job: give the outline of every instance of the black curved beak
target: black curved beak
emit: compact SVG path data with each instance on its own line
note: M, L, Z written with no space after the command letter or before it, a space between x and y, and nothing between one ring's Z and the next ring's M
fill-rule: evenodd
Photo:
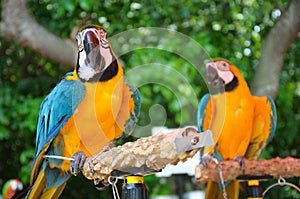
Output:
M84 48L87 54L88 54L93 51L92 50L98 46L99 46L99 41L97 37L94 32L90 31L89 31L85 34L84 43Z
M100 40L96 34L92 31L88 31L85 35L84 42L84 48L86 52L87 56L87 60L86 60L89 64L93 66L96 71L102 71L102 70L105 66L105 61L100 52Z

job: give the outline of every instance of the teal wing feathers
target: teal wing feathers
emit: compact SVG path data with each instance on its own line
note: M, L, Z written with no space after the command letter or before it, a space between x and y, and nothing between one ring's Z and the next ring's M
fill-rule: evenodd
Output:
M53 140L74 112L79 104L83 99L85 94L85 90L84 85L80 81L74 80L67 80L66 77L72 75L72 72L65 74L64 79L62 79L45 99L40 107L40 112L38 118L37 130L36 135L36 156L34 160L32 169L31 178L31 183L36 178L41 166L45 166L43 155L49 153L49 148Z
M197 122L198 130L200 133L204 131L203 127L206 119L206 116L205 111L208 103L210 99L210 95L209 94L205 94L201 99L198 106L197 117ZM200 152L201 158L204 152L204 148L203 147L200 151Z
M126 120L125 125L124 131L121 137L118 138L114 141L119 142L124 138L130 135L133 131L138 121L138 119L140 115L140 105L141 103L140 98L140 94L139 90L135 87L129 84L126 85L129 87L131 95L131 99L133 99L134 105L134 106L133 110L130 111L130 115L128 119Z
M39 114L37 127L36 148L36 156L44 149L45 144L49 143L53 139L68 120L72 115L81 101L84 97L85 91L84 85L79 81L74 80L70 81L66 80L66 77L72 75L72 73L67 73L62 80L52 91L45 99L41 105Z
M273 97L267 96L267 102L270 103L271 107L270 122L271 126L270 127L270 133L266 144L268 144L273 138L274 137L277 123L277 113L275 104L272 98Z
M277 118L276 108L275 104L273 100L270 96L266 96L262 97L256 97L256 102L257 100L259 104L257 106L255 115L253 123L253 130L251 139L246 152L245 157L249 159L257 159L264 150L268 143L271 141L274 136L276 128Z
M207 105L210 99L210 95L209 94L205 94L201 99L198 106L197 116L197 120L198 130L199 132L203 132L203 125L206 118L205 111Z

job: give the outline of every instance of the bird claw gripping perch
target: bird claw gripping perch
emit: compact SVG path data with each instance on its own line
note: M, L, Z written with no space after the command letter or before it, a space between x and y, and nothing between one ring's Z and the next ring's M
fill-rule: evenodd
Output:
M80 151L76 153L73 155L73 159L75 160L71 160L70 165L70 170L71 174L73 174L75 176L82 170L84 163L87 157L86 156L84 153L85 152Z
M233 159L238 162L241 167L243 174L245 174L245 164L244 157L239 155L238 155Z
M222 167L219 160L215 157L212 156L208 154L206 154L201 157L201 161L200 165L201 164L205 167L207 167L209 162L212 162L216 164L214 165L216 165L219 172L220 183L221 183L223 194L223 198L226 199L227 199L227 195L225 183L223 176L222 169Z
M209 162L213 162L217 165L219 165L219 160L216 158L208 154L204 154L201 158L201 162L200 162L204 167L208 167L207 166Z
M176 147L176 151L179 155L181 153L190 151L194 149L200 148L206 146L212 146L214 143L212 136L212 132L209 130L199 133L193 128L187 128L182 134L182 136L178 137L176 137L174 141Z

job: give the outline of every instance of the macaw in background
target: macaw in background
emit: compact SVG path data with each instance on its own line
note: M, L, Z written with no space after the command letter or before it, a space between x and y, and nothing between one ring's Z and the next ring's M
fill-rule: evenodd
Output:
M23 186L22 182L18 179L12 179L8 180L8 181L4 183L2 190L2 197L0 196L1 199L8 199L12 198L12 196L19 192L23 190Z
M242 75L236 67L225 59L213 59L206 64L206 69L207 81L211 89L211 94L204 95L200 101L198 109L198 127L199 133L208 129L212 131L215 144L210 147L205 147L203 152L202 161L204 164L212 160L212 156L220 161L231 159L242 161L243 157L250 159L257 159L274 135L275 131L277 118L275 105L271 97L267 96L256 97L251 94L248 86ZM219 183L212 182L208 182L206 190L206 199L216 199L223 198L222 188ZM239 194L239 184L236 180L229 182L225 182L227 195L228 199L237 199Z
M107 33L102 27L94 25L89 25L80 29L76 36L78 47L78 52L77 65L73 72L68 72L41 104L37 127L36 140L36 156L33 162L31 173L30 186L27 193L26 198L58 198L72 174L76 175L82 168L86 157L94 155L100 152L107 146L130 134L135 126L138 119L140 106L140 98L138 90L124 82L123 77L123 69L113 52L107 37ZM55 158L57 156L61 156L70 158L74 157L74 161Z

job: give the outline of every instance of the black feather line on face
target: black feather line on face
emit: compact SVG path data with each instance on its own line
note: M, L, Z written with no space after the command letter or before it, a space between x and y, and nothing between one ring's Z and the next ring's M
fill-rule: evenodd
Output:
M225 85L225 92L229 92L232 91L237 88L237 87L239 83L238 79L235 75L234 78L229 83Z

